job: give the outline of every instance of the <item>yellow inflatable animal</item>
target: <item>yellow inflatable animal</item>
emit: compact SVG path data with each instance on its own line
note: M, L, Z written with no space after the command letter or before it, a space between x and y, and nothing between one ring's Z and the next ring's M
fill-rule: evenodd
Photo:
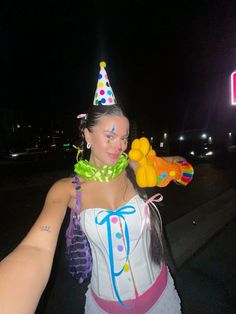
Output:
M131 145L131 149L128 154L130 159L138 162L139 166L136 171L136 179L138 186L143 187L155 187L153 186L163 187L167 186L172 180L178 183L183 185L187 185L192 179L194 171L192 166L186 161L181 161L172 163L168 162L162 158L156 156L156 152L152 148L149 141L146 137L141 137L143 138L133 140Z

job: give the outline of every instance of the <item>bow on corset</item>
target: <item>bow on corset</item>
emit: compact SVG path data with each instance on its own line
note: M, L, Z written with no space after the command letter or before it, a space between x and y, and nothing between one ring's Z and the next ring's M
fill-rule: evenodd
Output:
M130 253L130 247L129 232L127 224L125 219L125 215L127 215L134 214L136 211L134 207L130 205L126 205L122 207L115 211L107 210L103 210L98 213L95 219L95 223L99 225L101 225L106 224L107 230L108 249L111 275L113 288L116 296L118 300L121 305L125 306L120 297L117 286L116 281L116 277L120 276L124 270L123 266L120 271L116 272L114 268L114 262L113 247L112 243L111 222L111 217L115 217L124 221L124 232L126 247L126 258L125 262L127 261Z

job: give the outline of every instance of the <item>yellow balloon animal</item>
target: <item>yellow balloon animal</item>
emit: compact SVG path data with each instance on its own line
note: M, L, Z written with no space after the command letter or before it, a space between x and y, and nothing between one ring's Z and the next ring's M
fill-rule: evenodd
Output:
M186 161L175 162L173 163L168 162L162 158L156 156L156 152L152 148L149 141L146 137L141 137L143 138L133 140L131 145L131 149L128 154L130 159L138 162L139 166L135 172L136 176L136 180L139 187L153 187L155 186L164 187L169 184L169 182L173 180L178 183L183 185L187 185L192 179L194 171L191 165Z

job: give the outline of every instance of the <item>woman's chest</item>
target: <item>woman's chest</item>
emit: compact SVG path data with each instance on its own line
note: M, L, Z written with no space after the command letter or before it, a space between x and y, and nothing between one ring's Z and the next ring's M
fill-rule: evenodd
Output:
M108 210L113 210L113 211L127 203L136 193L136 192L131 182L126 178L122 180L118 180L113 182L104 183L94 182L82 182L79 192L75 193L75 197L72 198L70 204L70 208L74 208L76 202L76 198L79 199L80 207L80 211L83 211L89 208L104 208Z
M143 200L136 194L125 204L113 211L98 207L85 209L80 215L80 219L81 225L83 229L92 242L99 243L103 245L109 240L117 247L121 247L123 245L127 246L130 242L135 241L139 238L145 224L145 213L144 208L145 204Z

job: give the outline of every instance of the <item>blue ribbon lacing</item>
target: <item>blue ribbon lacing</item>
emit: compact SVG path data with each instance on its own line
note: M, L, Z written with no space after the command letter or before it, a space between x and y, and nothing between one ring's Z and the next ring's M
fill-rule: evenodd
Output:
M110 267L111 276L113 288L118 301L122 306L126 306L125 305L122 301L119 294L116 281L116 277L120 276L124 270L123 266L120 271L116 272L114 268L114 261L113 248L111 230L111 219L112 217L116 217L124 220L124 231L126 247L126 261L124 262L127 262L130 252L130 244L128 227L124 216L127 215L134 214L136 211L134 207L130 205L126 205L122 207L115 211L107 210L103 210L98 213L95 219L96 224L101 225L105 224L106 222L107 232L108 244L108 248ZM99 220L99 216L105 213L105 216Z

